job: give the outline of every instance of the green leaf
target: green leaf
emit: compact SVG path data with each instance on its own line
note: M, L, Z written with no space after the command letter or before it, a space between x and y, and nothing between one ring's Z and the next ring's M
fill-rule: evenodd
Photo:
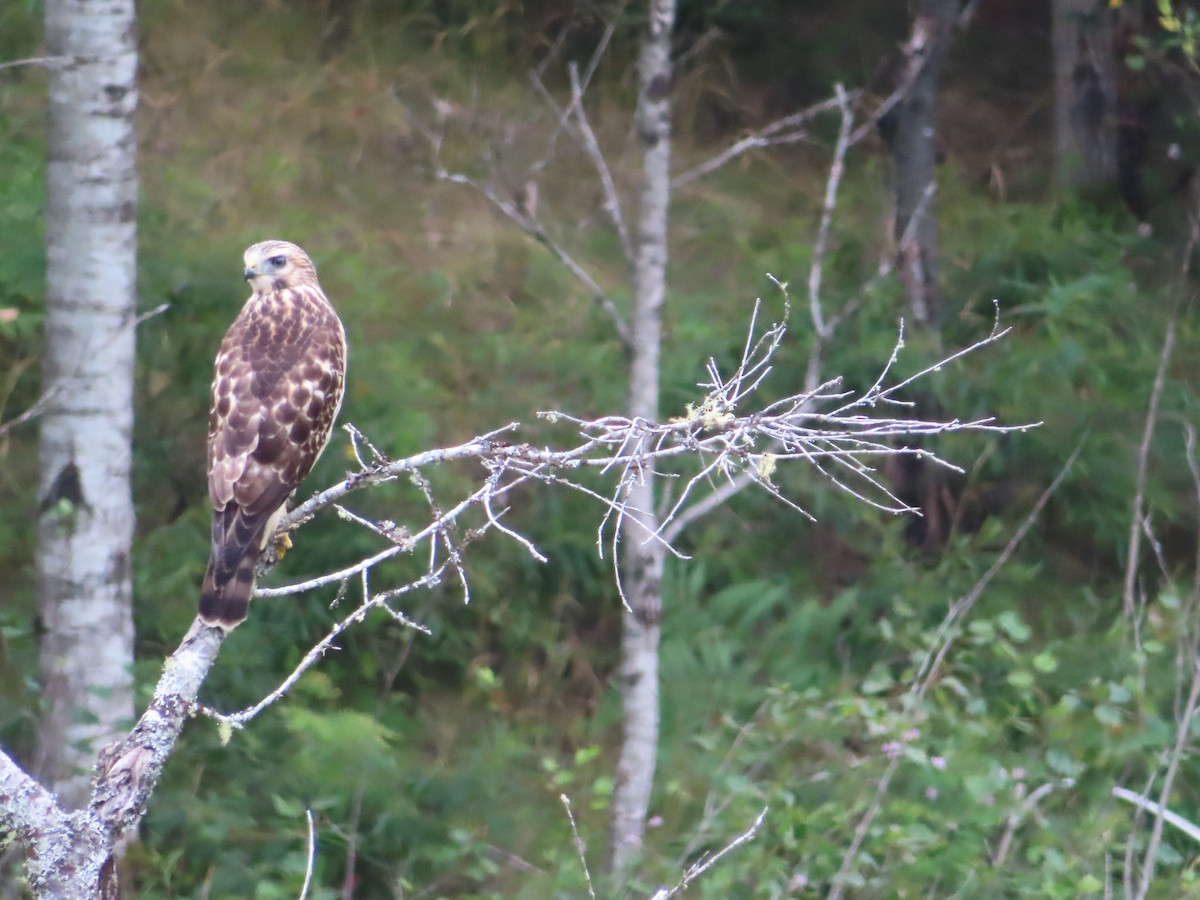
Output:
M996 619L998 625L1015 643L1022 643L1029 639L1031 631L1014 610L1004 610Z
M861 690L864 694L871 695L882 693L894 686L894 681L889 672L885 668L878 667L872 670L862 684Z
M1058 660L1050 653L1045 651L1036 655L1032 661L1032 666L1040 672L1047 673L1051 673L1057 670L1058 666Z
M1122 704L1127 703L1132 700L1132 694L1128 688L1121 684L1114 682L1110 682L1108 686L1109 688L1109 699L1112 704Z
M1072 759L1067 752L1057 749L1051 749L1046 752L1045 759L1050 769L1063 776L1076 777L1080 775L1084 769L1083 765Z
M1026 690L1032 687L1035 682L1033 675L1029 672L1024 670L1017 670L1009 674L1007 678L1008 683L1017 688L1022 690Z
M574 757L575 765L580 766L585 765L598 757L600 753L600 747L596 745L589 746L580 748L575 752Z

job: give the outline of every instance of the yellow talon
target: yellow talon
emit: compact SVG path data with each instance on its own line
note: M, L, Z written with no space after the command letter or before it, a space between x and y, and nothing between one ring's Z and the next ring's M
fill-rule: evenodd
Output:
M284 533L278 540L277 545L277 558L282 559L289 550L293 547L293 543L288 533Z

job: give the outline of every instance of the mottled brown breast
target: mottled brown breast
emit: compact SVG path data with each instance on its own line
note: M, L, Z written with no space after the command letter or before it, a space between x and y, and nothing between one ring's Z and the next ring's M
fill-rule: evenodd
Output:
M310 470L326 444L343 395L346 352L344 331L333 309L316 286L304 286L252 296L225 336L216 363L208 438L209 490L214 509L221 510L233 499L246 513L271 513L280 506Z

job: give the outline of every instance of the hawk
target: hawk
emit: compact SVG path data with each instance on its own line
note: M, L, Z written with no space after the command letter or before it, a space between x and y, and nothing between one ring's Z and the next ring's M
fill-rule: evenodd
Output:
M320 287L313 262L300 247L284 241L272 240L253 245L244 252L244 276L254 290L221 343L215 364L207 445L208 490L212 508L211 553L199 600L200 620L228 632L246 618L253 588L256 563L284 512L289 497L312 468L328 442L343 396L347 349L344 327Z

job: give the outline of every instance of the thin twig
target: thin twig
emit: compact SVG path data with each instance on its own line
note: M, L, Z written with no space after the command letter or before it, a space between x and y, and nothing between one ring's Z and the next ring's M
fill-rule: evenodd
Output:
M1178 723L1175 744L1170 755L1160 794L1151 834L1143 859L1141 877L1136 900L1143 900L1148 894L1155 870L1167 805L1180 762L1184 754L1185 747L1191 736L1191 723L1200 702L1200 661L1192 649L1193 674L1188 698L1181 718Z
M849 143L850 130L853 124L853 113L848 96L843 86L839 82L835 87L835 99L841 115L841 123L833 157L829 170L819 226L813 249L813 262L810 268L809 289L810 314L813 322L817 341L824 342L828 340L830 333L822 312L820 297L822 274L822 264L826 251L834 211L836 207L838 190L844 173L844 162Z
M580 99L587 90L593 76L614 35L620 17L628 0L623 0L614 11L593 53L580 83ZM567 107L560 109L542 82L541 75L545 67L541 65L530 75L535 87L548 101L559 115L558 123L548 142L547 158L553 155L559 134L564 130L570 130L570 124L576 100L574 93ZM534 168L540 168L545 164L544 160Z
M926 33L915 28L904 48L907 64L905 72L900 84L877 106L864 123L851 135L850 142L853 146L864 139L892 109L906 98L913 85L919 77L931 55L928 41L932 38Z
M628 265L632 267L635 261L633 246L624 218L619 194L612 175L586 114L583 98L583 88L576 65L572 62L569 66L569 75L572 94L572 102L582 144L595 169L601 184L604 198L604 208L617 233L623 255Z
M841 107L842 99L836 96L774 121L732 144L721 152L672 178L672 188L679 188L715 171L742 155L753 150L800 141L808 138L807 124L821 114ZM857 100L860 93L856 91L846 95L851 100Z
M306 809L305 813L307 825L307 848L305 876L299 900L306 900L309 890L315 866L316 848L316 837L314 816L311 809Z
M1139 808L1157 816L1160 815L1165 822L1173 826L1198 843L1200 843L1200 826L1165 808L1159 803L1135 792L1119 786L1114 786L1111 790L1112 796L1128 801Z
M1069 777L1056 781L1048 782L1033 790L1009 816L1003 833L992 856L992 865L997 868L1004 864L1017 829L1020 825L1035 809L1039 802L1055 790L1074 787L1076 781Z
M1123 596L1123 610L1126 618L1133 619L1136 607L1136 579L1140 550L1150 447L1158 418L1159 405L1166 378L1167 367L1173 350L1179 314L1182 304L1182 294L1174 307L1165 333L1150 397L1136 464L1135 496L1132 510Z
M843 894L852 868L864 843L868 831L882 807L883 801L889 789L891 781L899 767L901 756L898 755L890 758L876 785L876 789L867 808L857 824L851 842L833 879L827 900L840 900Z
M574 845L584 873L589 897L594 900L596 897L586 858L586 846L579 834L568 796L564 793L559 795L566 811L572 832Z
M483 196L532 238L547 248L572 275L585 287L592 299L608 317L626 350L632 346L632 337L628 325L612 300L585 268L563 247L549 236L539 219L523 213L511 202L499 196L495 191L464 174L448 172L438 166L436 175L439 179L471 187Z
M346 869L342 885L342 900L353 900L357 881L358 841L366 779L365 775L359 782L355 791L348 831L346 838Z
M65 65L74 58L70 56L61 55L57 56L34 57L8 61L0 62L0 70L30 65L35 66L43 66L49 68Z
M718 803L716 797L715 783L706 794L703 812L699 821L682 852L684 859L693 853L698 842L709 840L709 826L729 805L739 794L735 791L727 792L724 799ZM768 695L740 727L726 751L710 782L716 782L732 763L737 752L753 731L771 700ZM740 773L743 778L751 779L767 764L767 759L761 759Z
M77 368L69 374L59 377L52 386L46 389L32 405L18 415L0 425L0 436L17 427L43 414L52 406L64 389L64 384L77 377L84 361L91 358L97 352L90 349L81 358ZM112 335L110 342L124 334L126 330L137 326L169 309L169 304L164 303L134 317L125 325Z
M769 808L764 807L752 825L714 854L705 856L686 871L680 881L672 889L660 888L650 900L665 900L678 895L691 883L729 853L754 838L763 825Z
M389 595L394 596L397 590L411 591L437 584L445 570L445 566L435 572L427 574L401 589L394 589L386 594L376 594L335 624L320 641L313 645L293 670L278 687L252 706L231 714L223 714L205 707L197 708L199 712L233 728L240 728L267 708L279 700L294 686L301 676L328 652L334 649L337 638L353 625L361 622L372 609L382 606ZM418 628L428 631L421 626L413 625Z
M954 639L953 626L969 612L995 576L1006 564L1040 515L1042 510L1069 473L1083 446L1082 441L1075 449L1051 484L1042 494L991 566L969 591L953 604L936 632L935 645L926 655L908 692L918 701L922 700L936 677ZM850 872L862 847L870 827L881 808L892 779L898 769L901 757L897 756L890 759L878 782L872 799L856 827L854 834L835 877L827 900L839 900L843 895Z
M923 699L929 688L935 680L955 638L954 630L956 625L965 618L990 584L991 580L1001 571L1040 516L1046 504L1065 480L1083 449L1085 437L1075 448L1051 483L1038 498L1025 519L1012 536L990 567L968 592L953 603L935 633L934 646L926 655L919 667L910 689L918 699Z

